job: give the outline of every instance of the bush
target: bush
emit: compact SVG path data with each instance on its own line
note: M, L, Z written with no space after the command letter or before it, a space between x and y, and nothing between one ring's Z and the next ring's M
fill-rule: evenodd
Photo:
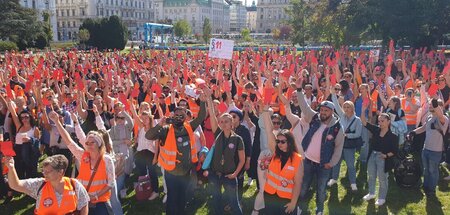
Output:
M35 42L35 47L40 49L44 49L45 47L49 46L48 36L43 32L42 32L38 34Z
M9 50L18 50L18 49L17 45L13 42L9 41L0 41L0 50L1 52Z

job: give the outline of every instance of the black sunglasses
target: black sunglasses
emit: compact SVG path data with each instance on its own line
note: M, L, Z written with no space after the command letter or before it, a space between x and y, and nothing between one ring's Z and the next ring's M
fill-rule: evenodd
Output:
M275 125L281 125L281 122L271 122Z
M278 144L282 143L280 144L286 144L287 142L287 140L278 140L278 139L274 141Z

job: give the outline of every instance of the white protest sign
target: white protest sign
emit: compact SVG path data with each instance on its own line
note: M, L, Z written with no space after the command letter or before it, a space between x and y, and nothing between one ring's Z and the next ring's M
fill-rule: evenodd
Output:
M215 58L226 59L231 60L232 58L234 43L234 41L230 40L219 39L215 38L211 38L210 42L209 51L209 58Z
M369 57L373 59L374 62L377 62L379 58L380 50L378 50L372 49L374 50L370 50L370 52Z

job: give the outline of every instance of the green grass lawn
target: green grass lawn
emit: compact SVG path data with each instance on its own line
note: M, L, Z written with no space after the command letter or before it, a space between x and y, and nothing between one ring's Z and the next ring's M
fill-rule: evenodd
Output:
M374 201L365 202L362 198L368 191L365 169L361 170L359 164L357 167L357 176L358 192L352 193L349 187L349 182L345 176L346 172L345 164L343 164L339 181L335 186L328 188L327 199L325 203L325 214L418 214L427 214L431 215L450 214L450 189L448 183L443 180L440 180L437 192L437 199L427 199L419 187L411 188L401 188L395 183L392 173L389 179L389 188L386 205L379 207L375 206ZM153 201L136 202L134 195L134 190L130 188L137 177L130 177L127 182L129 188L127 197L122 201L122 205L126 214L130 215L141 214L164 214L164 206L162 203L163 195ZM0 203L0 214L4 215L11 214L33 214L34 206L34 201L30 198L24 195L16 195L15 199L9 204L5 206ZM210 200L208 193L205 189L199 189L194 194L194 201L187 206L188 214L211 214L209 210ZM242 204L244 214L251 214L256 193L256 183L249 187L244 185L245 191ZM315 195L309 197L309 213L314 212L315 206ZM441 175L441 179L448 174L448 169L440 168L446 175ZM161 176L160 178L160 189L162 190Z

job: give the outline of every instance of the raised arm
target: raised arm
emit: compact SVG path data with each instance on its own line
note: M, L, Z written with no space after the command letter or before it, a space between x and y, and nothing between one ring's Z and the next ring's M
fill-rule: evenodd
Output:
M330 88L332 101L333 102L335 106L335 110L339 116L340 118L344 117L345 114L341 107L336 94L334 90L334 87L332 87Z
M67 130L64 128L59 119L59 117L57 113L53 111L51 111L48 115L50 119L54 122L59 133L60 134L63 141L68 147L72 154L77 155L75 154L80 154L80 152L85 151L80 147L79 147L71 137Z
M261 116L263 119L265 130L268 146L272 153L276 152L275 151L276 144L275 141L275 137L273 133L273 127L272 122L270 118L270 114L269 107L270 106L266 105L263 110L263 112L261 115Z
M302 91L302 81L299 79L295 82L297 89L297 94L299 105L302 111L305 120L308 124L312 119L313 117L316 113L315 111L311 109L311 108L307 103L305 99L305 97Z

